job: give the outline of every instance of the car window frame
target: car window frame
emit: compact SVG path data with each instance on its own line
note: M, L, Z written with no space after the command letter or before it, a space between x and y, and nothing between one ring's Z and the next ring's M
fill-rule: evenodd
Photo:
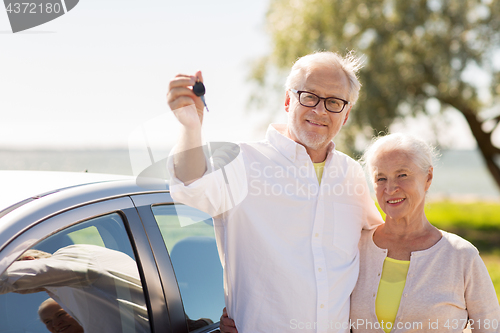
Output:
M149 239L154 256L158 261L163 260L168 260L168 264L162 265L158 265L168 307L172 319L177 319L171 323L174 332L188 332L183 303L175 273L171 262L170 255L158 225L151 206L181 204L173 200L169 192L155 193L137 194L130 196L135 205L142 221ZM207 333L219 331L219 321L191 332L189 333ZM220 309L221 313L222 316L222 309Z
M160 204L173 204L173 200L170 193L165 192L161 193L152 193L131 195L131 198L143 223L144 229L148 237L153 255L158 264L157 265L163 288L163 292L170 317L170 324L173 332L188 333L187 323L181 296L177 281L168 251L165 244L151 207Z

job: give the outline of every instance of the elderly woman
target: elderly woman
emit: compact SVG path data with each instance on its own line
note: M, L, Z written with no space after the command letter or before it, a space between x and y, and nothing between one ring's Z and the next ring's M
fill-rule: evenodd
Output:
M374 142L364 155L364 160L375 190L378 203L386 215L386 223L373 230L363 230L359 244L360 254L360 272L357 284L351 296L351 332L395 333L404 332L461 332L469 322L474 332L500 332L500 308L492 282L476 248L472 244L456 235L435 228L426 218L424 209L426 193L433 179L432 148L420 140L401 134L392 134L380 138ZM237 332L232 321L224 314L221 323L221 332Z
M360 242L360 272L356 287L351 296L351 320L353 332L415 332L419 331L450 332L461 332L469 321L475 332L500 332L500 309L492 282L476 248L464 239L436 228L427 220L424 209L426 193L433 180L432 149L422 141L402 134L392 134L377 139L363 156L375 191L378 203L386 215L385 223L374 230L363 231Z

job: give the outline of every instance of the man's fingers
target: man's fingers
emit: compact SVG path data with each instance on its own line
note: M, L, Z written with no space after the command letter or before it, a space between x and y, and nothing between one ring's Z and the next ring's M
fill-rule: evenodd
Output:
M167 101L170 108L174 113L179 121L185 126L189 125L198 126L199 124L197 120L195 125L192 113L177 112L175 111L184 110L184 107L194 104L198 115L199 121L201 124L203 116L204 104L201 99L201 98L195 95L192 89L193 85L198 81L202 81L203 78L200 70L193 75L179 74L169 82L169 86L167 96Z
M192 86L196 83L197 77L195 76L186 76L182 75L182 76L177 75L174 79L170 81L169 86L169 90L180 87L185 87Z

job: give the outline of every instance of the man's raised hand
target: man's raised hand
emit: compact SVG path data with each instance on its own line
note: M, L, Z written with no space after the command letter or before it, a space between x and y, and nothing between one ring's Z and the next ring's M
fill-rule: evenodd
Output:
M174 114L181 124L190 129L200 128L203 118L204 105L200 97L196 96L193 92L191 88L197 81L204 81L200 70L193 75L178 74L174 79L170 81L167 96L167 100L170 107Z

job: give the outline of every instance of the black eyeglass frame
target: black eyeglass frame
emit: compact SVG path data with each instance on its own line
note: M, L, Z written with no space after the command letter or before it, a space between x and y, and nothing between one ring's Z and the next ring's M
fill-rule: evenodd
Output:
M291 91L298 94L298 100L301 105L307 107L316 107L322 99L324 100L324 104L325 110L326 110L331 113L340 113L344 110L345 106L351 104L350 102L340 98L336 97L321 97L311 92L305 91L300 91L293 89L288 89ZM339 111L334 111L328 110L326 103L327 98L328 99L334 99L342 101L344 104L341 110ZM319 99L315 105L305 105L300 101L300 97L302 93L307 93L315 96Z

